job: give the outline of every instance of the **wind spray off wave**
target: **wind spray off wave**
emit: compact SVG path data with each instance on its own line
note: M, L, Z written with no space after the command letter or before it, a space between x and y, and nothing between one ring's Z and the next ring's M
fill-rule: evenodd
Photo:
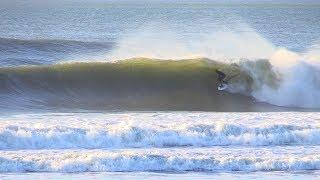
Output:
M248 73L253 81L250 96L253 96L257 101L264 102L279 106L291 107L316 108L320 108L320 93L319 89L320 85L319 52L316 45L305 53L296 53L281 47L277 47L257 33L257 32L244 23L239 23L243 32L234 32L229 30L221 31L214 31L210 34L183 39L179 39L175 32L171 29L163 30L157 30L153 28L147 28L132 36L123 38L116 47L110 54L111 59L138 57L147 57L165 59L177 59L203 57L229 64L235 63L239 65L240 69ZM240 85L238 84L229 89L229 92L238 93L242 93L248 89L246 84ZM261 63L262 58L267 62Z

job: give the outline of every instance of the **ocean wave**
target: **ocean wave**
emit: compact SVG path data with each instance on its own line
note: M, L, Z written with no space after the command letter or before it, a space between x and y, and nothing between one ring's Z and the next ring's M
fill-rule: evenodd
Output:
M21 106L28 106L54 108L102 109L111 110L117 109L126 110L190 110L213 111L257 111L298 110L292 108L319 108L320 104L317 100L320 96L317 90L320 81L317 76L319 72L317 68L305 63L300 65L298 79L289 78L281 72L276 71L268 60L243 60L233 63L224 63L204 58L179 60L166 60L139 58L135 58L110 63L97 62L77 63L67 63L43 66L23 66L7 68L0 68L0 97L2 101L0 105L6 107L6 102L12 102ZM227 75L229 82L228 88L223 92L217 90L217 75L214 71L218 69L224 71ZM300 88L298 82L307 83L309 88ZM306 73L311 71L310 75L306 77ZM276 106L267 105L268 103Z
M126 123L106 124L100 124L96 124L88 127L77 127L61 125L52 125L43 123L39 123L27 126L11 124L0 126L0 149L46 149L87 148L91 149L96 148L119 148L142 147L182 147L186 146L199 147L224 146L236 145L237 146L253 146L288 145L320 145L320 128L316 126L311 126L278 124L253 127L230 123L212 123L208 124L198 123L188 124L170 123L165 125L155 124L149 124L143 125Z
M93 53L97 54L100 52L106 52L110 50L114 43L108 42L90 42L70 40L50 39L22 39L0 38L0 67L16 66L27 65L36 65L55 64L63 59L75 57L79 58L84 56L87 54Z
M2 51L11 50L15 50L19 52L20 48L26 48L42 50L48 50L55 51L55 49L59 49L61 51L65 51L69 50L72 48L80 49L78 48L82 47L94 49L97 48L109 48L111 44L110 43L100 42L93 42L81 41L73 40L53 39L20 39L4 38L0 38L0 46ZM49 49L52 48L54 49Z
M243 82L243 84L250 82L250 78L235 65L229 65L205 59L196 59L176 61L150 60L150 59L137 58L113 63L73 63L59 64L47 66L30 66L6 68L0 68L1 81L2 103L13 102L22 106L43 106L51 108L61 107L66 108L97 109L148 110L202 110L225 111L252 111L256 108L252 104L252 100L244 96L234 95L226 93L223 97L217 90L216 76L215 69L220 68L224 68L232 71L232 75L239 73L244 73L237 78L237 82Z
M185 148L171 149L150 149L112 150L85 150L69 151L44 151L36 152L32 151L10 152L2 151L0 157L0 172L129 172L127 171L138 172L155 171L168 172L172 171L177 172L193 171L194 172L214 172L243 171L247 172L254 171L288 171L311 170L320 170L320 164L319 149L314 147L310 150L301 147L287 148L284 150L280 148L274 147L270 149L264 148L250 149L246 148L239 149L217 148L183 149Z

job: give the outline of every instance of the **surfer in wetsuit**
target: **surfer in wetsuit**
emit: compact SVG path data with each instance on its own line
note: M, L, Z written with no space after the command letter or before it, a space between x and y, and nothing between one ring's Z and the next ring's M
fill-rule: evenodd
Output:
M227 84L226 80L225 82L226 74L221 71L217 70L216 71L216 72L218 76L218 81L220 85L225 84Z

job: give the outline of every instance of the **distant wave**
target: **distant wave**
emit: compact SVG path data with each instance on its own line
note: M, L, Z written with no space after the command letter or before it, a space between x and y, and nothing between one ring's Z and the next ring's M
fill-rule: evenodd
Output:
M8 66L29 65L52 64L56 63L57 61L70 56L78 54L82 55L89 53L97 53L101 51L106 51L110 50L113 44L109 42L90 42L70 40L50 39L29 39L31 40L20 39L0 38L0 66Z

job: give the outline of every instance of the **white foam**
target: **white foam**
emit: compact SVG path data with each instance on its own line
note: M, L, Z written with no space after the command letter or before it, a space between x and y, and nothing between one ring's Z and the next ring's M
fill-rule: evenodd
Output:
M234 171L283 171L306 170L320 170L320 151L319 147L301 147L276 147L268 148L264 147L258 148L231 148L223 147L201 148L169 148L159 149L155 148L141 149L111 150L61 150L25 151L14 151L16 152L4 151L0 151L0 172L96 172L143 171L159 171L166 172L170 171L179 172L183 171L208 172L213 171L217 172Z
M272 81L278 81L276 86L272 86L262 81L269 75L261 69L252 69L246 68L255 82L255 84L261 84L256 87L252 93L253 97L261 101L276 105L283 106L311 108L320 108L320 90L319 92L320 84L320 59L315 50L310 50L310 52L304 55L304 54L295 53L285 49L280 49L272 55L270 62L272 66L272 70L276 75Z
M276 171L315 170L320 169L320 147L319 143L320 123L320 114L312 112L308 113L295 112L271 113L217 113L195 112L170 112L128 113L58 113L13 115L0 118L0 172L107 172L130 171L137 172L156 171L169 172L193 171L206 172L245 171Z
M320 144L320 126L319 113L220 113L127 113L123 114L67 114L30 115L2 120L0 126L0 149L53 149L76 148L116 148L139 147L176 147L187 146L202 147L234 145L244 146L289 145L316 145Z

